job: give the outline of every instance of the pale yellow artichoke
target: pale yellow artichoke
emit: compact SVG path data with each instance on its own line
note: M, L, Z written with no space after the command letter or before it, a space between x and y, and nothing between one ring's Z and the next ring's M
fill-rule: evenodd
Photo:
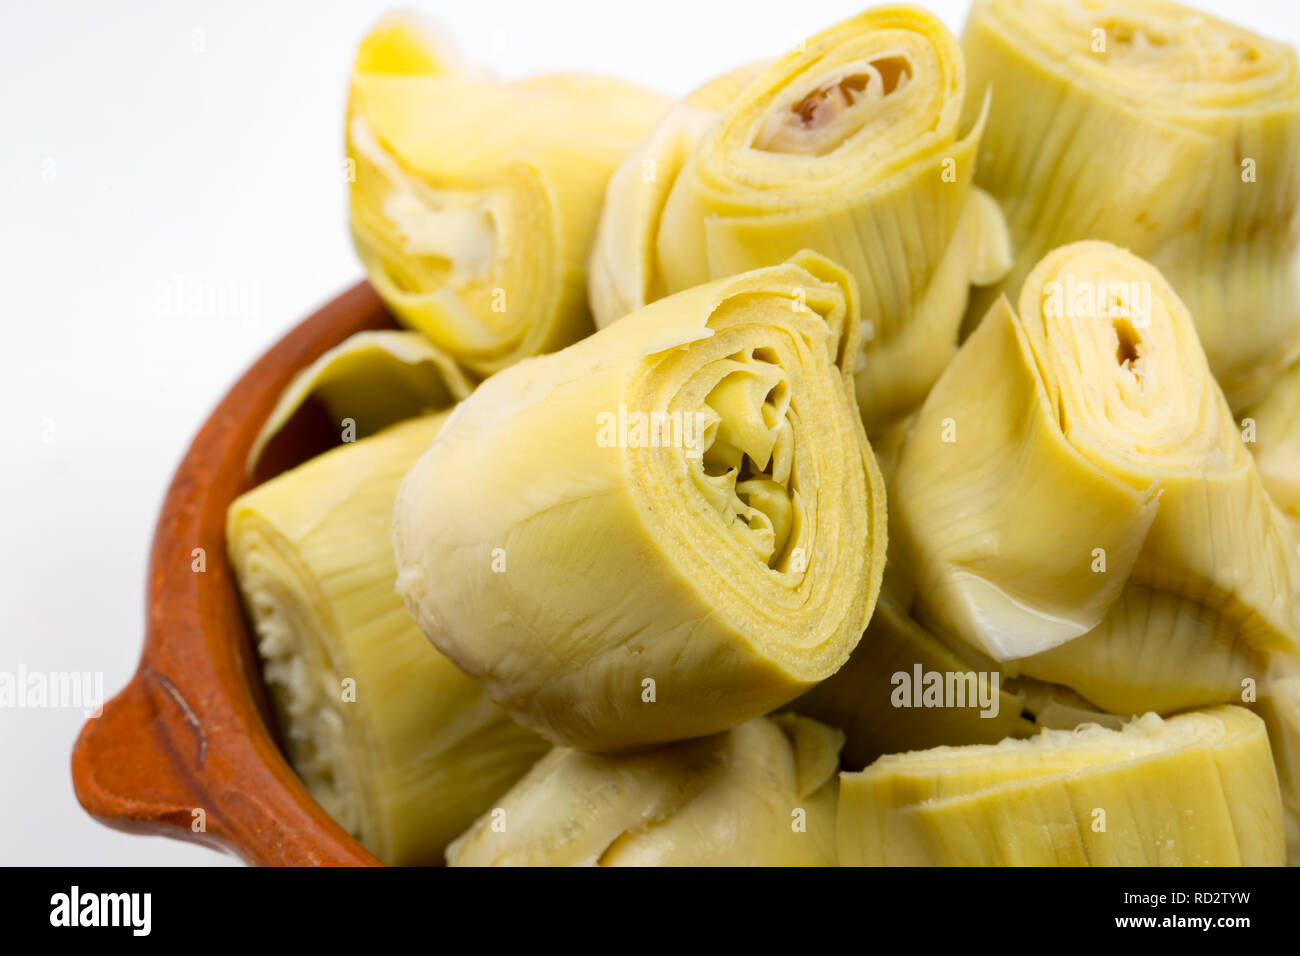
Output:
M992 89L975 182L999 200L1010 227L1016 262L1004 281L1013 295L1038 260L1055 247L1078 240L1104 239L1130 249L1159 268L1190 310L1209 362L1233 409L1253 401L1300 350L1300 267L1294 254L1296 217L1300 207L1300 70L1294 49L1167 0L974 0L962 38L972 89ZM970 319L979 320L998 291L994 287L973 300ZM979 114L978 104L966 104L967 121Z
M429 638L518 719L557 743L591 751L609 751L723 731L780 706L840 668L859 638L874 606L884 560L886 507L880 478L850 392L858 326L851 277L817 256L803 255L794 263L747 273L667 297L560 353L532 360L493 376L456 410L438 439L407 475L397 502L394 533L399 590Z
M841 865L982 866L1077 866L1280 865L1285 857L1281 802L1264 723L1240 707L1221 707L1164 719L1150 713L1115 730L1094 726L1068 731L1047 730L1033 739L964 747L944 747L883 757L863 772L842 774L838 820Z
M1011 264L1004 221L994 201L971 185L983 120L958 123L962 106L984 103L984 88L969 85L958 43L938 19L913 7L879 7L832 26L774 63L727 74L681 102L612 177L589 269L590 298L598 326L605 326L654 299L712 280L783 261L801 248L816 250L843 264L857 280L862 300L862 333L856 385L861 412L872 434L917 405L952 355L971 285L997 281Z
M371 281L399 321L421 332L474 376L486 376L522 358L564 347L592 331L592 321L585 304L585 264L609 175L660 118L668 103L657 95L612 79L577 75L545 76L505 84L462 68L409 17L384 21L362 44L350 83L346 135L352 237Z
M410 420L367 439L332 450L244 494L230 506L227 530L228 548L257 644L289 758L313 797L340 823L383 860L397 865L440 863L445 846L547 750L545 741L515 723L423 638L393 588L396 574L391 551L391 515L401 476L433 438L446 416L442 414Z

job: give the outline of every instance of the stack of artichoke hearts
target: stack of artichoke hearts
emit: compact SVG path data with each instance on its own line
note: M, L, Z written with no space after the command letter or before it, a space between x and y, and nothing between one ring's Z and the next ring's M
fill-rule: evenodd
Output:
M1294 50L1164 0L975 0L961 39L915 7L875 7L811 37L781 57L727 68L677 102L614 79L564 74L503 82L468 64L440 32L407 15L388 16L363 40L353 65L345 121L349 224L358 255L396 326L356 334L305 367L279 398L248 453L250 473L313 415L338 426L339 446L257 486L231 504L226 538L288 758L314 799L386 863L474 865L1274 865L1300 862L1300 311L1290 228L1300 203L1300 77Z

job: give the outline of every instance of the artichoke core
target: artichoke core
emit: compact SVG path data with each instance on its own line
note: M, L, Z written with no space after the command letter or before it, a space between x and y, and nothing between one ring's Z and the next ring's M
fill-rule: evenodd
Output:
M798 505L797 493L792 489L793 430L787 415L790 404L790 386L786 374L770 351L759 348L738 352L710 367L709 374L717 379L706 398L702 410L708 423L701 441L702 454L692 473L697 488L721 515L732 533L770 567L776 567L786 549Z
M912 77L911 63L903 55L885 55L854 65L837 77L821 83L786 108L770 111L753 143L756 149L772 152L821 156L832 152L871 121L887 98L905 89Z

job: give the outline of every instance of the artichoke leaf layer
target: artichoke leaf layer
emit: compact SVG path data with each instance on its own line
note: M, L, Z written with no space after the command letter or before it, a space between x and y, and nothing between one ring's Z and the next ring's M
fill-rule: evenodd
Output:
M353 426L347 440L364 438L402 420L449 406L467 396L474 386L457 363L418 333L408 331L374 330L355 333L299 372L285 389L252 446L246 464L251 474L269 443L283 430L306 403L313 400L321 404L332 422L340 426L340 435L347 422Z
M1291 366L1273 382L1262 399L1243 413L1242 421L1243 433L1251 436L1248 446L1255 456L1258 468L1268 491L1273 500L1283 512L1300 540L1300 361Z

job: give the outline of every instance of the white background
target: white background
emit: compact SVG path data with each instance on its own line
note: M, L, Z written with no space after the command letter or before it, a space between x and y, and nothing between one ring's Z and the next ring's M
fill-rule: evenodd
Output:
M102 671L109 696L130 678L142 643L145 566L153 521L173 469L202 419L244 367L294 323L361 276L346 235L340 140L343 95L354 46L388 4L367 2L0 2L0 670ZM509 77L564 69L611 73L677 95L730 66L781 53L806 35L860 10L864 0L588 0L443 0L414 6L443 22L470 59ZM231 858L170 840L122 835L92 822L74 800L67 765L82 716L80 711L0 709L0 864L217 864ZM1295 2L1198 2L1200 6L1279 39L1300 40ZM168 307L167 298L197 283L222 301ZM926 2L956 31L967 4Z

